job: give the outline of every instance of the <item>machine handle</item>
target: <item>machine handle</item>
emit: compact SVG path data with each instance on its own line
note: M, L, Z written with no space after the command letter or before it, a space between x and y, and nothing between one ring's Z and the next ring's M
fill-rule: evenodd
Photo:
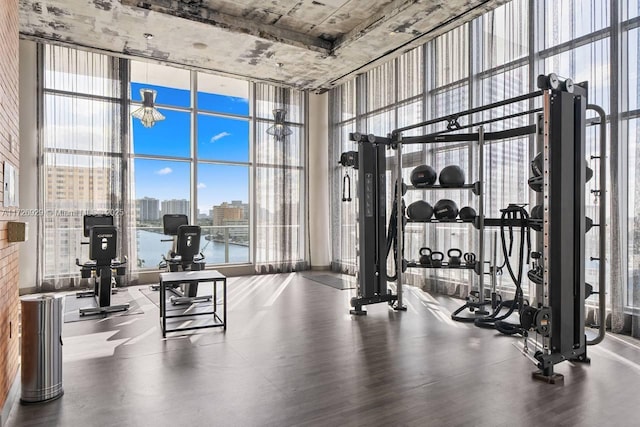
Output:
M122 261L114 260L111 263L111 267L114 267L112 268L123 266L127 264L127 260L126 259Z

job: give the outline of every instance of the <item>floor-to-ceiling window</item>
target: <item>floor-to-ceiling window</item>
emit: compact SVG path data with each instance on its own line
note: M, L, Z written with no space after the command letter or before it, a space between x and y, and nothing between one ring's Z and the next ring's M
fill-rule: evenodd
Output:
M47 45L40 50L41 74L41 114L40 118L41 138L39 149L39 227L42 231L39 235L38 275L40 283L48 287L69 286L78 274L76 259L88 260L88 247L83 245L83 214L88 213L113 214L116 225L123 225L124 200L122 196L123 148L121 136L121 96L120 73L124 64L121 60L103 55Z
M620 86L621 121L619 134L621 141L628 141L625 152L627 163L625 179L628 184L628 198L626 207L628 212L626 244L624 247L628 252L626 267L628 274L627 292L624 304L639 318L640 314L640 136L640 3L636 0L626 0L620 8L621 25L620 50L623 56L619 64L622 78ZM636 327L640 336L640 321L636 321Z
M137 61L131 61L130 93L132 110L138 107L141 100L140 89L156 90L156 108L166 118L147 128L137 119L131 118L131 142L133 157L133 178L136 207L136 263L139 268L155 267L172 245L162 233L162 217L166 214L185 214L193 223L203 227L200 248L207 262L213 264L250 262L250 210L249 195L250 147L250 121L249 82Z
M120 257L128 257L130 272L155 268L172 245L162 233L162 214L186 214L190 223L202 226L201 250L209 264L255 264L258 271L279 271L305 268L305 132L306 94L296 90L205 73L48 45L40 45L42 88L39 105L41 118L40 208L56 214L42 216L40 222L44 235L39 246L39 284L49 283L56 288L72 285L80 274L74 260L88 258L87 246L82 246L82 216L86 213L113 213L120 233ZM155 107L165 117L148 128L129 114L142 105L140 89L156 90ZM287 112L285 124L292 133L276 139L266 130L275 123L273 109L283 109ZM254 236L264 234L268 245L257 245Z

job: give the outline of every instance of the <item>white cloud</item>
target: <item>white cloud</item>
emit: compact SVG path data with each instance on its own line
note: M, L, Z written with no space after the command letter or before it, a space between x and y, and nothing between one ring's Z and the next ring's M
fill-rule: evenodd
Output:
M154 173L161 175L165 175L169 174L173 172L171 168L170 167L166 167L164 168L159 170Z
M206 188L206 184L202 183L198 183L197 187L198 189L202 189Z
M217 141L223 138L231 135L231 134L225 131L222 132L217 134L211 137L210 142L212 143Z

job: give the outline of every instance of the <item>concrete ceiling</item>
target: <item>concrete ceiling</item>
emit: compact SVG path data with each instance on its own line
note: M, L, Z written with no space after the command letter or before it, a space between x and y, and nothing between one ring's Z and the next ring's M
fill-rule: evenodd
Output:
M124 56L155 59L165 63L290 86L300 89L320 90L329 88L419 45L440 34L506 2L499 0L233 0L20 0L20 30L23 37L68 45L76 45ZM144 38L145 33L153 34L153 39Z

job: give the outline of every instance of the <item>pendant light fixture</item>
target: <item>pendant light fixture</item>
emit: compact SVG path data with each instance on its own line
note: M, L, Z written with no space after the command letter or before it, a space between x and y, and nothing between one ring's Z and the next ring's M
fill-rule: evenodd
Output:
M165 116L160 113L154 106L157 94L157 90L142 88L144 89L140 89L140 94L142 101L142 106L130 113L134 118L138 118L142 123L144 127L149 128L153 126L157 122L165 119ZM149 41L153 39L153 34L149 33L144 33L143 36L147 41L147 48L149 48ZM145 65L145 82L149 83L148 72L149 63L148 65L148 61Z
M148 128L153 126L158 121L164 120L165 116L160 113L154 106L155 100L157 93L155 90L149 89L140 89L140 93L142 100L142 106L131 113L132 116L141 120L143 126Z
M274 109L273 112L275 124L266 129L267 134L274 136L276 141L280 142L284 141L285 137L290 135L293 133L290 127L285 124L286 109Z

